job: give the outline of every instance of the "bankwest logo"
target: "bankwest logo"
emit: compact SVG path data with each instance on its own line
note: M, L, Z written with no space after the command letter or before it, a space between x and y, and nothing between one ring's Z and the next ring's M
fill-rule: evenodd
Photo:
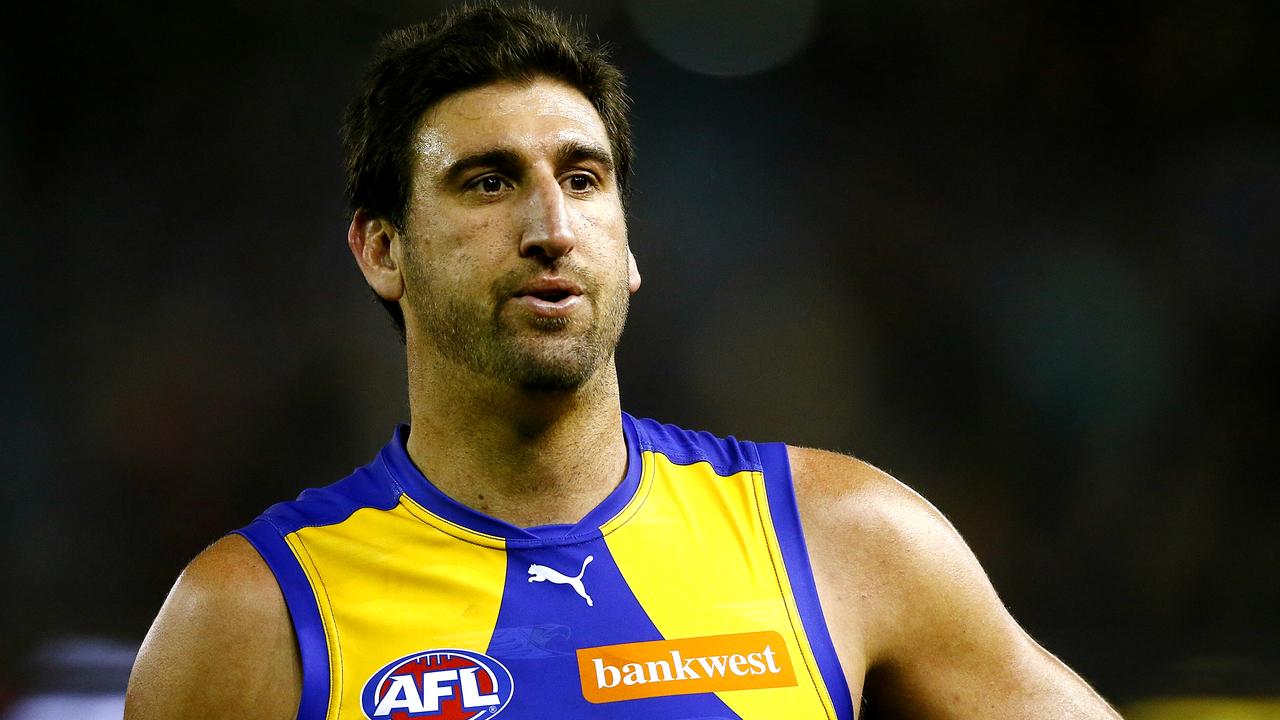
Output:
M579 649L577 655L583 697L593 703L604 703L640 698L720 691L796 686L794 670L783 639L776 631L759 632L634 643Z

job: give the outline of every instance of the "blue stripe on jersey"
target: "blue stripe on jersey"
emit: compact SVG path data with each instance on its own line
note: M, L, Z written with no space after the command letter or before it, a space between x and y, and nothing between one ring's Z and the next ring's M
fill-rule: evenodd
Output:
M327 712L330 683L328 653L323 626L314 594L305 574L279 530L265 519L259 519L236 532L250 542L272 570L282 591L294 628L299 647L302 669L302 688L297 720L324 720Z
M699 718L703 720L735 720L739 718L713 693L636 699L601 706L588 703L582 694L575 652L576 648L664 639L625 582L602 537L577 544L508 549L506 583L496 628L486 653L502 662L513 674L515 689L508 711L514 718L562 718L607 717L622 720L650 720L654 718ZM572 578L583 572L583 585L594 604L590 607L571 585L529 581L531 564L544 565ZM521 678L539 677L537 685L521 684ZM582 571L583 560L589 555L594 560Z
M687 465L702 462L708 462L718 475L727 477L745 470L760 470L759 462L747 450L753 443L737 441L732 435L722 439L706 431L692 431L668 424L662 424L650 419L633 420L637 427L637 435L641 449L661 453L676 465Z
M812 650L840 720L853 720L854 712L850 691L827 627L813 577L798 511L786 445L781 443L757 444L756 446L764 471L766 493L773 522L794 597Z
M318 527L341 523L357 510L368 507L386 511L396 506L402 492L396 480L385 467L381 454L370 463L355 470L350 476L324 487L305 489L295 501L277 503L266 510L259 518L268 520L283 536L306 527Z

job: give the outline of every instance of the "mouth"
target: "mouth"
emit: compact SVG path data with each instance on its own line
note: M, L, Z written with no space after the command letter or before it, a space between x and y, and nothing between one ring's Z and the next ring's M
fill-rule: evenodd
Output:
M544 291L539 291L528 293L524 293L524 295L543 300L549 302L556 303L561 301L568 297L574 296L575 294L567 291L553 290L548 290Z
M516 301L537 316L546 317L566 317L582 300L582 288L575 283L559 278L539 278L521 287L513 294Z

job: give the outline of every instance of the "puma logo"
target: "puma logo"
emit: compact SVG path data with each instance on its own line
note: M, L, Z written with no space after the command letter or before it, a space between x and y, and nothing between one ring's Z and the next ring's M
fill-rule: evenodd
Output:
M528 570L529 575L528 582L540 582L549 581L555 584L566 584L572 587L586 602L588 606L593 606L593 600L587 593L582 582L582 578L586 568L593 560L593 556L588 555L584 560L580 571L577 576L569 577L554 569L543 565L531 564Z

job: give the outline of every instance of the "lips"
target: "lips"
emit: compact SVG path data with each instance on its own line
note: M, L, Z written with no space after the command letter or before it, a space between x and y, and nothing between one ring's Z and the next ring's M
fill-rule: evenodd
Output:
M583 293L581 287L570 281L559 278L540 278L524 285L514 293L516 297L528 296L551 302L558 302L570 296L579 296Z
M582 288L574 282L561 278L537 278L521 287L513 293L515 302L537 316L551 318L568 316L582 301Z

